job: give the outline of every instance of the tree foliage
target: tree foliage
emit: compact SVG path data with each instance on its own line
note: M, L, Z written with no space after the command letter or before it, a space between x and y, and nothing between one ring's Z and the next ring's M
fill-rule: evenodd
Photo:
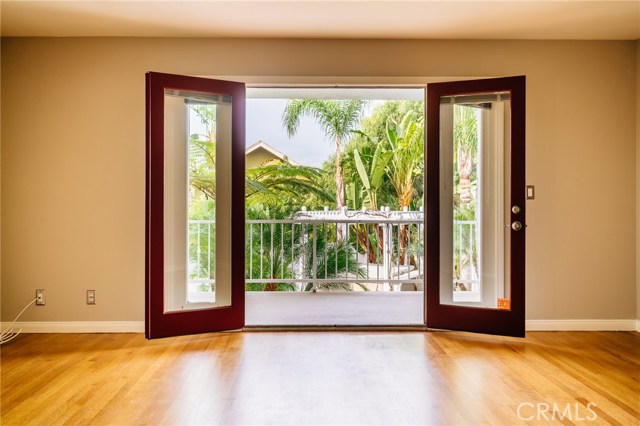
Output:
M335 145L335 187L336 195L335 199L337 209L341 209L344 205L344 178L342 170L342 157L341 153L343 144L351 137L351 131L358 125L366 102L361 100L334 100L312 99L295 99L288 102L283 113L282 122L290 137L296 134L302 117L309 116L313 118L327 137L333 140Z
M414 191L414 184L417 179L422 180L424 169L424 125L423 116L416 117L413 111L408 111L399 123L392 119L387 122L386 135L386 140L392 155L386 170L391 182L396 191L400 210L411 205Z
M460 105L455 105L453 110L454 114L454 127L453 131L454 139L454 162L456 165L454 178L456 189L455 191L457 204L462 208L469 208L473 198L472 187L477 172L476 159L478 148L478 142L477 109L472 107Z

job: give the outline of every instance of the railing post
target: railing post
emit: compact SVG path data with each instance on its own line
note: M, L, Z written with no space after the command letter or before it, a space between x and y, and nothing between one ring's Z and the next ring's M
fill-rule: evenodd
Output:
M274 227L274 223L271 223L270 242L270 276L269 278L273 279L274 277Z
M253 223L249 224L250 228L249 232L250 238L250 246L249 255L250 259L249 266L249 279L253 279Z
M312 259L312 275L313 283L312 287L314 292L316 292L317 288L316 278L317 276L317 226L314 221L312 229L313 229L312 234L313 245L312 254L313 258Z
M389 224L382 224L383 232L382 231L383 237L383 279L385 279L384 285L388 285L391 291L393 290L392 286L389 280L391 279L391 241L392 239L389 234L391 227Z

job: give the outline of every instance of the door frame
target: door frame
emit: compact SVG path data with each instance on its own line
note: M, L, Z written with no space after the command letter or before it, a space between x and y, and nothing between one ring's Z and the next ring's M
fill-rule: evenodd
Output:
M444 88L463 82L473 87L479 83L482 88L489 82L521 79L514 90L520 94L518 104L512 103L512 107L522 111L522 120L513 119L514 138L516 128L520 129L522 146L513 146L514 154L523 159L523 168L512 171L512 181L525 183L524 156L524 124L525 87L524 76L499 78L482 77L478 80L468 81L471 77L335 77L317 78L301 77L211 76L193 77L154 73L179 82L183 79L216 80L229 80L242 81L246 87L271 87L278 88L307 87L400 88L421 88L425 90L425 163L429 169L425 175L425 205L429 204L434 196L438 197L438 180L432 178L433 168L428 165L435 160L428 155L433 151L429 144L436 143L431 135L439 133L439 126L427 126L432 119L427 108L430 97L435 96L438 90L433 90L433 82L438 82ZM244 180L245 176L244 157L244 146L240 149L234 145L232 153L233 163L243 165L232 169L233 182L243 182L233 189L232 202L234 210L232 224L236 228L230 256L243 262L234 262L232 268L233 285L232 290L232 299L242 311L241 319L236 313L230 321L222 321L222 329L236 329L244 327L244 262L244 233ZM162 231L157 232L157 217L154 221L150 211L161 206L162 194L151 188L158 175L149 170L157 159L150 154L151 141L147 135L146 212L146 223L145 236L147 243L145 258L146 302L145 309L145 330L148 338L161 336L150 336L149 323L151 318L149 283L162 272L163 265L152 265L151 258L157 255L157 244L162 242ZM423 314L423 323L429 328L441 328L462 329L451 315L446 315L446 323L434 320L429 314L437 300L430 296L429 284L438 272L431 266L433 262L439 262L439 236L436 243L428 238L439 225L439 209L426 209L425 222L425 246ZM512 308L516 307L522 313L511 317L522 324L521 332L524 336L524 252L522 259L512 265L511 275L522 276L521 289L512 287ZM233 116L242 118L242 126L237 126L234 121L233 133L244 138L245 96L242 92L242 108L237 108L234 101ZM157 110L155 115L147 114L147 130L150 131L159 118ZM150 94L152 86L147 77L147 109L152 101ZM213 331L205 325L202 329L183 333L188 334ZM524 195L520 202L523 212L518 218L524 221ZM492 327L500 328L490 315L487 319ZM492 332L473 328L467 331ZM521 238L524 246L524 231ZM228 308L214 308L221 311ZM197 314L203 311L189 311ZM520 327L515 331L520 334Z

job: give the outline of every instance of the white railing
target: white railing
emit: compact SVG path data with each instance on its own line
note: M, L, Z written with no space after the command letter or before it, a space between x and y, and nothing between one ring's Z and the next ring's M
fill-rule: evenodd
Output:
M356 289L386 291L398 290L403 283L414 289L422 289L424 265L424 220L422 212L300 212L291 219L281 220L246 220L245 281L252 290L275 289L297 291L323 289L328 290L345 290ZM189 220L189 284L194 291L205 291L215 285L215 223L211 220ZM476 226L474 221L455 221L454 244L457 254L454 264L459 268L456 281L474 288L477 284L477 260L474 256L477 238L475 234Z
M478 245L479 238L478 231L477 222L470 220L455 220L453 229L454 267L454 286L461 286L457 291L479 291L480 259L480 253Z
M215 284L215 221L211 220L188 220L188 283L189 291L193 293L213 291Z
M364 222L356 219L335 221L327 219L309 218L300 218L289 220L247 220L247 260L246 282L250 284L270 283L289 284L292 289L299 290L336 287L333 284L341 284L341 289L356 285L363 289L385 289L393 290L395 285L406 283L421 284L424 262L422 238L422 221L411 221L380 218L376 223Z

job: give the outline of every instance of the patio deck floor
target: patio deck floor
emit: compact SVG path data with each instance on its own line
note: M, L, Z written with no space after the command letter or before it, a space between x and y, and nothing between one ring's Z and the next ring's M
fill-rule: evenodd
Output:
M393 326L416 325L423 324L423 291L399 292L357 292L314 293L310 292L246 292L246 310L245 317L247 326L361 326L380 325Z

